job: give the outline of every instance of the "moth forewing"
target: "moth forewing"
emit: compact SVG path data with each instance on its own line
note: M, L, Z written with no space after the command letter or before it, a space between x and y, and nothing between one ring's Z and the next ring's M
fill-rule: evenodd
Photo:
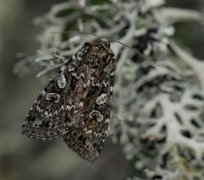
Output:
M98 158L106 137L108 126L108 121L110 117L110 97L112 93L114 81L114 74L116 66L116 60L113 53L107 40L95 40L97 41L88 42L61 67L61 71L59 73L45 88L39 96L29 112L23 126L23 134L34 138L46 140L47 139L52 139L56 137L62 137L69 148L76 152L81 157L90 161L94 161Z

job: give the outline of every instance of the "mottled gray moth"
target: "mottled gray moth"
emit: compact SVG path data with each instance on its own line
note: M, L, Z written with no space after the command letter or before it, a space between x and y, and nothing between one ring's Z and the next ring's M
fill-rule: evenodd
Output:
M116 66L116 60L113 51L111 50L109 41L100 39L90 42L86 42L82 48L71 57L65 63L61 68L59 72L48 84L41 93L31 108L23 124L22 129L23 127L22 133L27 136L37 139L46 140L51 140L61 137L68 146L71 149L81 157L92 162L98 158L103 145L106 138L110 115L110 98L113 91L114 77Z

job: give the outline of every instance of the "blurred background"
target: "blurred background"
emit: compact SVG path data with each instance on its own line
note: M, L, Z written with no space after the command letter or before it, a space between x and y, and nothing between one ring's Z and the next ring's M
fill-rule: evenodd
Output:
M33 19L48 12L52 4L63 2L62 0L0 0L0 143L0 180L47 180L64 179L77 180L81 179L86 180L122 180L131 175L133 166L126 161L118 145L113 145L108 139L99 159L94 165L81 159L68 149L66 145L61 141L48 142L44 142L33 140L21 135L21 126L29 109L37 96L43 87L43 83L33 75L20 77L13 73L13 68L18 61L16 54L22 52L33 55L38 47L38 43L34 40L39 31L40 33L40 28L33 25ZM194 56L204 59L204 53L203 49L204 43L204 31L199 25L188 23L176 24L177 30L176 37L177 41L186 45L192 49ZM203 2L199 0L194 1L190 0L182 0L178 1L169 0L167 5L177 7L196 9L203 11Z

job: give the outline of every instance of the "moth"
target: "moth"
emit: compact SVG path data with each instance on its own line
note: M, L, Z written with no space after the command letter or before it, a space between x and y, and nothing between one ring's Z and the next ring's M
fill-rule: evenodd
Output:
M113 92L114 78L116 67L116 59L112 50L111 49L109 41L104 39L100 39L85 43L82 48L66 61L58 73L48 84L40 94L32 106L22 126L22 134L35 139L46 140L52 140L58 138L62 138L69 148L78 154L83 159L93 162L98 158L107 135L111 108L110 98Z

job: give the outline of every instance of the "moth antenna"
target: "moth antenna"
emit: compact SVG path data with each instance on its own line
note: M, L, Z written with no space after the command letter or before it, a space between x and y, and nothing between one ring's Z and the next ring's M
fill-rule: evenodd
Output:
M136 49L130 46L129 46L122 42L115 40L113 41L109 41L112 42L116 42L126 47L127 47L135 52L137 53L135 54L137 54L143 58L147 60L152 61L149 57L146 56L141 53ZM154 63L159 66L161 65L155 62Z
M125 44L125 43L115 40L109 40L109 42L116 42L126 47L127 47L132 50L137 54L143 58L147 60L152 61L150 58L144 55L134 48ZM56 33L69 34L74 33L78 34L76 33L87 35L92 35L99 39L101 39L101 37L94 33L87 32L83 31L63 31L59 32L50 32L52 33ZM154 63L159 66L161 65L155 62Z

